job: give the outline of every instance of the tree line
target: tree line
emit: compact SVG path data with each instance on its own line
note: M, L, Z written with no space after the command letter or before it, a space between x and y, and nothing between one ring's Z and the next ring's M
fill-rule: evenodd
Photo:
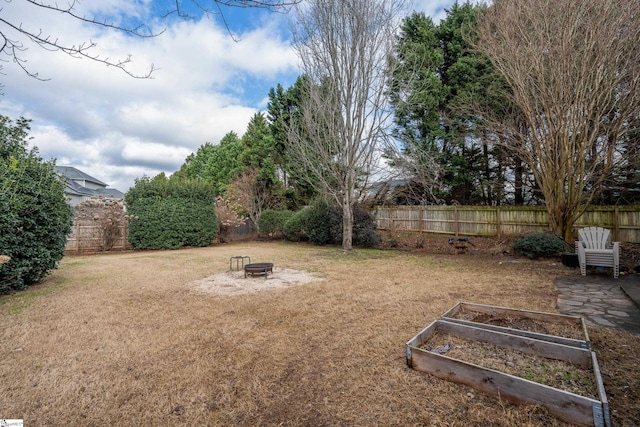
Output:
M278 84L270 90L267 111L254 114L243 136L230 132L218 143L205 143L170 177L141 178L126 197L145 214L171 210L174 223L182 229L175 239L201 245L217 235L213 229L196 230L179 215L216 218L209 205L214 204L256 222L264 210L297 209L317 199L341 209L343 248L352 248L354 213L362 202L410 204L544 204L550 216L550 228L570 241L572 226L585 208L594 203L629 204L640 203L640 147L640 2L633 0L494 0L491 5L454 4L438 24L420 12L407 15L404 2L385 0L308 0L303 7L295 2L248 2L257 6L291 6L294 12L292 42L301 64L301 76L287 89ZM70 222L70 211L64 207L63 184L56 180L50 163L41 161L36 150L27 151L28 121L1 117L0 290L23 287L43 277L61 258ZM42 46L49 46L25 29L0 19L0 36L6 40L1 51L20 52L15 38L8 37L8 28ZM62 10L36 2L34 6L70 13L74 6ZM156 200L171 199L172 203L147 205L154 196ZM71 51L52 45L65 53L82 57L84 51ZM150 237L142 220L138 235ZM205 201L194 208L189 199Z
M638 4L630 0L617 3L601 0L589 5L577 0L495 1L492 6L455 3L438 24L420 12L399 18L404 10L395 2L353 0L349 2L313 2L295 18L294 46L301 60L303 73L293 85L286 89L279 84L270 90L266 113L256 113L242 138L230 132L217 145L206 143L172 177L211 180L220 194L236 198L250 188L251 217L266 209L295 209L321 196L342 207L347 219L353 206L366 200L393 204L546 205L552 219L551 227L567 239L575 220L589 204L634 204L640 202L638 140L640 70Z

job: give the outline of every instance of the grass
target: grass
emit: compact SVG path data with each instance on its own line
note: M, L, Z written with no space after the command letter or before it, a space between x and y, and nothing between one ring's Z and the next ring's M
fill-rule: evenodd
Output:
M45 282L22 293L0 297L0 333L3 350L0 354L0 417L25 419L25 425L96 426L114 422L123 425L351 425L514 426L565 425L538 407L517 406L407 368L403 344L456 303L465 301L555 313L556 293L552 278L575 272L550 261L501 263L505 258L472 253L462 256L359 249L347 254L333 248L275 242L255 242L182 250L65 257L60 267ZM640 402L636 396L640 386L640 338L619 330L589 329L600 364L616 426L640 425ZM228 270L231 255L249 254L253 262L272 261L278 267L309 271L322 277L322 281L237 296L204 294L195 290L194 282Z
M7 315L17 315L32 307L35 301L44 296L52 294L61 287L52 287L32 289L17 293L8 298L0 299L0 309L3 309Z

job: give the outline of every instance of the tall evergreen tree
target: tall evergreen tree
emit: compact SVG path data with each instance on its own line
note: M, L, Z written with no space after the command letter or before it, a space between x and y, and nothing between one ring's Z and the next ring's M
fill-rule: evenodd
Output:
M453 201L465 204L501 204L505 195L502 185L506 172L505 164L510 159L491 143L491 139L478 124L480 117L468 113L467 105L471 102L483 102L489 109L500 105L500 92L495 89L503 87L505 82L496 74L488 60L471 47L470 41L481 7L467 2L461 5L456 2L447 12L446 18L437 26L423 14L414 14L406 18L402 26L395 59L400 63L390 80L391 98L395 111L396 135L403 144L408 156L424 159L430 157L440 164L442 184L441 191L435 194L433 201ZM425 200L421 197L414 201L420 203Z
M267 107L268 117L275 146L276 160L285 188L285 194L288 208L292 210L298 209L300 205L309 204L317 193L309 181L308 173L299 163L291 161L286 151L287 139L287 130L295 123L299 123L305 90L305 85L310 83L304 76L299 76L294 85L285 90L279 83L275 89L271 88L269 92L269 103Z
M204 173L205 179L211 181L216 189L217 194L223 194L227 185L240 174L241 168L240 156L242 152L242 142L236 133L232 131L226 134L214 148L211 156L208 157L204 168Z
M218 195L224 193L226 185L239 175L241 170L240 155L242 152L242 144L240 139L235 132L228 132L221 140L219 144L215 145L208 142L201 146L195 154L190 154L185 160L179 171L172 175L171 179L189 180L193 179L207 181L213 185Z
M284 202L284 186L278 175L278 170L275 159L278 157L276 145L268 122L263 113L256 113L249 122L247 129L241 140L242 146L242 151L239 158L243 172L252 169L256 171L255 185L259 193L270 195L267 205L268 208L278 208L282 206Z

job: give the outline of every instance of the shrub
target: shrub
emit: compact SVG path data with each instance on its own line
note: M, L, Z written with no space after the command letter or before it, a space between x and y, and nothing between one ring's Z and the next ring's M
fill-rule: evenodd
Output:
M524 255L530 258L544 257L548 257L557 255L566 249L566 244L562 239L555 235L547 233L532 233L516 240L513 245L514 252Z
M0 255L3 260L0 264L0 293L7 293L13 290L21 290L45 277L50 271L56 268L59 261L63 257L68 234L71 232L72 212L64 194L65 184L54 171L52 162L45 162L38 155L37 149L27 150L29 124L27 120L21 119L14 125L8 117L0 116Z
M204 182L196 181L169 181L163 175L159 175L152 180L145 178L136 181L135 186L127 192L125 197L131 222L129 228L129 241L135 249L177 249L184 246L207 246L217 237L218 229L215 208L215 193L212 185Z
M260 234L269 237L281 237L284 232L284 225L288 219L292 217L294 213L287 210L278 211L274 210L264 210L258 219L257 223Z
M311 207L307 217L306 226L307 233L311 242L318 245L327 244L341 244L343 236L342 225L343 214L341 209L329 205L325 203L320 203ZM375 220L371 214L357 205L354 211L353 238L353 242L354 246L369 247L377 246L380 242L380 237L375 233L376 225Z
M318 202L309 208L309 211L306 218L305 228L310 242L317 245L332 244L334 240L331 235L330 213L331 208L326 202Z
M379 245L381 241L380 237L376 232L377 225L374 216L368 211L358 206L355 210L354 215L354 221L353 244L362 247L375 247Z
M286 239L292 241L297 242L308 238L306 230L306 226L308 218L309 213L311 212L311 208L303 208L303 209L295 213L284 223L283 231Z
M374 217L366 210L356 204L353 214L354 218L352 240L353 246L364 247L375 247L379 245L381 241L380 237L376 232L377 225ZM341 244L343 237L343 227L342 223L343 213L341 209L333 208L330 214L330 225L332 238L334 244Z

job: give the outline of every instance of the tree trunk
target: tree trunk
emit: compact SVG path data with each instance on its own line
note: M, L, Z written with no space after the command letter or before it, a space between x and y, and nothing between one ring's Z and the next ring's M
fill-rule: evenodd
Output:
M514 172L514 204L517 206L522 206L524 203L523 177L524 171L524 167L521 158L517 153L514 158L514 165L515 163Z
M343 205L343 235L342 250L348 251L352 249L353 220L353 207L349 197L345 195L345 199Z

